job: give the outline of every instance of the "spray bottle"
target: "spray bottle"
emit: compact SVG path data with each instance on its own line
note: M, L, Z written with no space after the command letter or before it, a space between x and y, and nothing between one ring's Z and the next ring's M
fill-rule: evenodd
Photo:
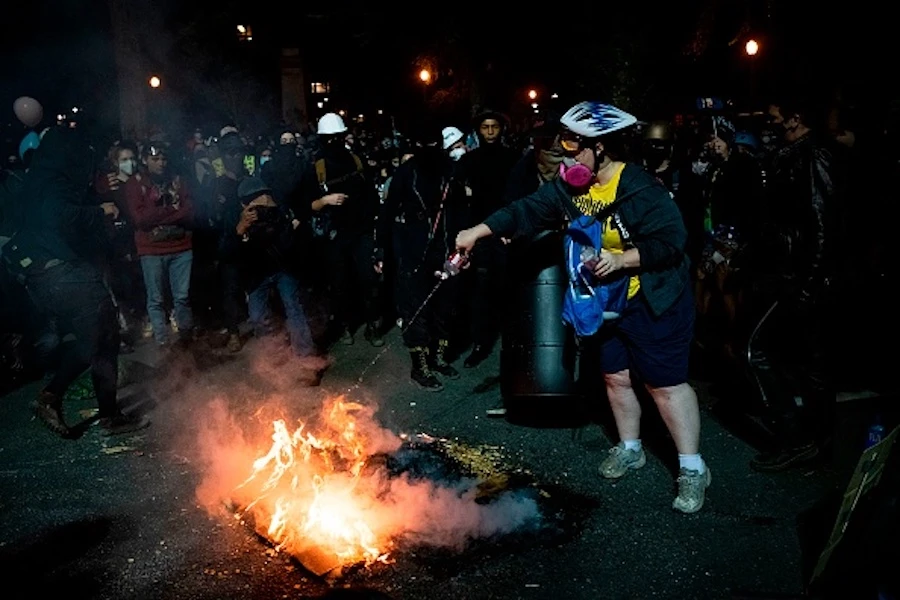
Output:
M450 277L458 275L466 265L468 262L468 258L459 252L454 252L448 257L443 266L442 271L436 272L435 276L443 280L449 279Z

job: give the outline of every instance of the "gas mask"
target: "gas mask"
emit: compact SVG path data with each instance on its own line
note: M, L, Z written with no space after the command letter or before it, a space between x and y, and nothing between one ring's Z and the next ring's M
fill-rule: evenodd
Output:
M559 167L560 176L567 184L576 189L586 189L594 178L594 173L586 166L569 157L564 157Z
M449 154L450 158L454 161L459 161L462 156L466 154L466 149L461 147L450 149Z

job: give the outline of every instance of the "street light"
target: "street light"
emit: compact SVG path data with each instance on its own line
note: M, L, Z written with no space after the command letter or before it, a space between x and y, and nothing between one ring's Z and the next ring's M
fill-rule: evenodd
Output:
M551 99L558 99L559 97L560 96L556 93L552 93L554 94L551 94Z
M530 91L529 89L528 94L527 93L529 99L534 100L537 98L538 94L536 90L532 89Z
M159 77L154 75L149 78L148 82L151 88L159 88L161 84L161 81Z
M422 69L419 73L419 79L424 83L429 83L431 79L431 74L429 70L427 69Z
M751 39L746 42L745 47L745 51L748 56L754 56L758 53L759 49L759 45L757 41L753 39Z

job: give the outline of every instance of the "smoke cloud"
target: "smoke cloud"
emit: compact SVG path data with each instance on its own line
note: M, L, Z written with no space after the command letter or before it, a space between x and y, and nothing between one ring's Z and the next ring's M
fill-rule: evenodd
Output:
M197 501L212 514L225 515L229 509L240 514L285 551L301 558L309 552L333 554L341 564L375 560L405 547L423 546L461 550L472 540L510 533L539 523L541 513L534 498L521 491L506 491L487 502L479 500L477 478L422 477L391 470L388 459L405 446L401 436L381 426L376 417L377 403L360 391L359 398L329 397L323 389L296 386L297 363L284 361L277 348L262 343L246 347L236 363L217 367L202 375L193 371L178 378L177 406L173 406L172 439L179 453L189 457L198 474Z

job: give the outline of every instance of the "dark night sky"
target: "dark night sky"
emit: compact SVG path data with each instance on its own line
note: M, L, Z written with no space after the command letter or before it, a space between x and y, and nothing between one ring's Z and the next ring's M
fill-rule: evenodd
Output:
M277 99L276 56L282 42L302 45L311 77L328 76L337 87L336 94L348 110L395 109L421 100L412 60L418 53L428 51L445 32L456 32L458 50L477 69L492 65L487 81L494 87L486 101L497 106L518 100L528 86L547 86L578 101L571 83L578 79L589 82L583 93L604 97L600 73L619 62L628 46L645 49L629 61L654 74L653 105L677 110L698 94L745 93L750 89L750 72L738 46L726 45L744 21L763 28L763 50L753 82L759 92L771 89L777 73L816 74L822 84L848 80L866 83L868 60L885 58L876 53L888 43L875 28L884 21L874 12L822 13L812 2L696 0L677 2L584 3L563 10L555 5L518 5L512 11L498 3L480 2L476 11L461 3L416 4L416 13L398 3L357 11L287 20L274 3L218 1L135 0L130 4L142 22L153 26L149 51L153 65L173 82L181 98L198 97L197 74L172 52L180 25L193 20L203 24L199 29L227 63L232 52L247 49L234 47L234 25L239 22L254 23L254 49L242 59L271 86L273 99ZM2 121L10 120L12 99L27 94L43 100L49 114L72 105L105 106L108 115L115 107L115 70L105 0L35 0L18 5L26 17L22 27L7 26L1 43L5 60L0 62L1 102L5 108ZM722 4L704 59L691 61L683 53L706 6ZM777 27L766 21L767 5L776 5ZM871 81L856 88L869 90L879 85ZM614 75L628 75L621 68Z

